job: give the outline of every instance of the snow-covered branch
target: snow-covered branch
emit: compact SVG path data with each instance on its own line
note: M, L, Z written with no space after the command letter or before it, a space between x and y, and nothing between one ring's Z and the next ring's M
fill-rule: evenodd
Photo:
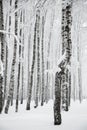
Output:
M20 10L26 7L30 2L30 1L25 2L27 3L23 2L22 5L20 5L16 10L14 6L13 5L9 12L9 15L13 15L14 14Z
M60 63L66 59L66 51L60 58L57 63L58 67L60 64Z
M16 40L18 45L24 46L20 43L20 42L18 38L15 34L4 30L0 30L0 34L1 33L9 35L12 35Z

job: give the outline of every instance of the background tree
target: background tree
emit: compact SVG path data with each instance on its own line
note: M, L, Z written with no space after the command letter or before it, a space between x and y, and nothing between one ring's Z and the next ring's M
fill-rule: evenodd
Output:
M4 74L4 36L1 32L0 35L0 114L2 112L4 100L3 102L4 98L3 100L3 91L4 85L3 87L4 83L4 76L3 78ZM4 23L3 18L3 2L4 1L0 0L0 30L3 30L4 28L3 21Z
M35 106L36 108L38 105L38 100L39 94L40 80L40 32L39 34L40 24L39 26L40 22L40 10L37 10L36 15L37 19L37 23L36 27L37 25L36 29L36 33L37 37L36 36L37 44L37 80L36 93Z
M15 38L14 44L14 48L13 57L11 71L10 81L9 88L9 92L7 100L5 109L5 113L8 113L8 111L10 103L12 96L14 88L14 78L15 66L17 54L17 42ZM15 14L15 35L17 36L18 20L17 19L17 11ZM16 9L18 5L16 4L18 4L18 0L15 0L15 9Z
M37 25L37 14L36 16L36 20L34 30L34 37L33 50L33 54L32 63L31 70L30 79L30 83L28 95L27 105L26 109L29 110L30 110L30 105L32 92L33 78L34 69L35 65L35 62L36 58L35 60L36 50L36 35L37 31L36 33Z

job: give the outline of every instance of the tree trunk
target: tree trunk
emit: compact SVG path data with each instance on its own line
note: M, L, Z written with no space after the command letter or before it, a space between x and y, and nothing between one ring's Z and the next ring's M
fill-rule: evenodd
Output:
M7 92L6 94L7 90L6 91L7 88L7 75L8 61L8 49L6 40L7 40L5 35L5 65L4 69L5 67L4 74L4 102L6 97ZM6 18L5 27L4 26L5 30L7 30L7 24L8 18L8 14L6 14Z
M36 93L35 105L35 109L38 105L39 92L40 82L40 33L39 35L40 31L39 33L40 23L40 11L38 9L36 13L38 14L36 14L37 16L37 25L36 30L37 38L36 36L37 42L37 80Z
M5 113L8 113L8 111L11 99L13 94L14 86L14 76L15 68L17 53L17 43L15 38L14 43L14 48L13 57L11 71L10 81L9 88L9 93L7 99L5 110ZM17 36L18 20L17 19L17 11L15 14L15 35ZM15 0L15 10L17 8L18 0Z
M5 70L4 74L5 78L4 76L5 79L4 84L4 101L6 98L6 94L7 90L6 92L7 84L7 74L8 62L8 48L6 44L5 52L6 50L5 55Z
M3 95L4 81L4 76L3 78L4 74L4 67L3 69L4 65L4 35L0 33L0 114L2 112L4 100ZM0 30L3 30L4 29L3 20L3 0L0 0Z
M61 69L61 70L58 74L58 71L55 76L55 94L54 109L54 124L57 125L61 124L61 115L60 111L61 101L61 89L62 91L62 106L63 106L65 111L68 111L68 86L69 86L68 81L68 68L67 70L66 65L70 63L71 53L71 44L72 46L71 41L71 8L72 2L71 0L69 1L70 0L65 1L67 0L62 0L62 53L63 55L65 51L66 53L66 59L59 64L58 67L62 68ZM62 86L62 90L61 88Z
M29 92L29 87L31 87L29 86L30 85L29 83L30 83L30 50L32 49L30 48L30 42L31 42L31 28L32 26L30 26L30 28L29 28L29 36L28 36L28 81L27 81L27 92ZM28 94L28 93L27 93Z
M26 109L29 110L30 110L30 105L32 93L33 79L34 70L36 57L35 54L36 56L36 35L37 21L37 14L36 16L36 20L34 30L34 37L33 50L33 56L31 69L30 82L29 88L28 97Z
M41 99L41 106L43 106L44 102L44 15L42 18L42 44L41 48L42 56L42 86Z
M47 53L47 60L46 67L47 65L46 69L49 70L50 68L50 63L49 59L50 55L50 46L51 42L52 32L54 20L54 12L53 10L51 17L50 31L48 44ZM46 103L47 103L50 97L50 93L49 90L50 92L49 88L50 88L49 84L49 80L50 76L48 72L47 71L47 75L46 79L47 77L46 85L46 89L45 94L46 92L45 96L46 94L45 99Z
M22 61L21 57L22 49L21 45L19 45L19 59L18 63L19 61L18 66L18 76L17 87L17 91L16 104L16 110L14 111L18 112L19 98L19 90L20 86L21 82L20 84L21 72L21 61L22 63L21 59ZM20 28L19 31L19 35L21 39L22 34L22 30ZM19 21L21 25L22 22L22 17L20 12L21 19L20 17ZM23 95L23 92L22 93ZM22 101L23 103L23 100Z
M69 105L70 107L71 99L71 72L69 72Z
M72 1L64 1L66 0L62 1L62 53L63 55L66 50L66 65L69 64L70 66L71 51L71 44L72 46L71 41L71 25L72 21L71 17L72 19L71 14ZM67 74L67 69L65 69L65 82L64 80L62 87L63 85L63 89L62 96L63 94L62 99L62 105L64 110L67 111L68 111L68 105L67 107L69 99L67 99L69 94L67 93L71 93L69 91L69 80L67 79L68 73ZM66 98L66 99L63 98L67 97ZM64 96L65 95L67 96Z
M23 102L23 97L24 85L24 33L23 36L23 41L22 54L22 61L23 59L22 66L22 82L21 95L21 105Z
M54 125L60 125L61 123L61 71L60 73L56 72L55 79L55 94L54 107Z
M19 97L19 93L20 81L20 71L21 63L20 59L21 55L21 46L19 46L19 58L18 71L18 80L17 87L17 91L16 104L16 110L14 111L18 112L18 107Z
M21 48L21 57L22 61L21 66L21 96L20 99L21 97L20 101L21 99L20 103L23 104L23 97L24 83L24 33L21 27L20 32L20 34L21 42L23 46ZM24 24L23 21L23 17L25 17L25 15L23 15L24 13L25 12L21 11L20 18L20 24L23 25Z

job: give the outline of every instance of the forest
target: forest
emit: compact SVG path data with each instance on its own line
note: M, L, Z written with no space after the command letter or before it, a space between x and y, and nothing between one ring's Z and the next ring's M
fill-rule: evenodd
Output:
M16 115L17 112L20 113L20 106L23 111L32 113L33 107L35 111L44 110L46 105L51 106L52 120L54 125L62 125L63 121L63 111L67 118L67 116L70 110L74 110L72 104L76 105L80 104L87 104L87 60L87 27L87 0L0 0L0 116L5 118L10 115L10 111ZM87 126L82 130L86 130ZM83 106L87 108L87 105ZM49 114L49 108L47 109ZM85 117L85 118L87 122L87 117ZM43 115L45 113L45 109L44 111Z

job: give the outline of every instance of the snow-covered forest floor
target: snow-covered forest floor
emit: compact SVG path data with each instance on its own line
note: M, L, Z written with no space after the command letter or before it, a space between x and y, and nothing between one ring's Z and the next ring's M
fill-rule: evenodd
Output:
M54 126L53 121L53 101L50 100L49 102L42 107L40 106L36 109L32 106L34 105L32 101L31 108L31 109L32 110L28 111L25 110L26 106L26 102L25 100L23 105L19 105L19 111L18 113L14 113L14 110L15 106L10 107L9 114L5 115L3 111L1 116L0 114L0 130L50 130L48 129L53 130L87 130L87 100L83 100L83 101L80 105L79 101L74 101L76 102L71 101L71 108L73 108L68 111L70 112L62 112L62 124L59 126Z

